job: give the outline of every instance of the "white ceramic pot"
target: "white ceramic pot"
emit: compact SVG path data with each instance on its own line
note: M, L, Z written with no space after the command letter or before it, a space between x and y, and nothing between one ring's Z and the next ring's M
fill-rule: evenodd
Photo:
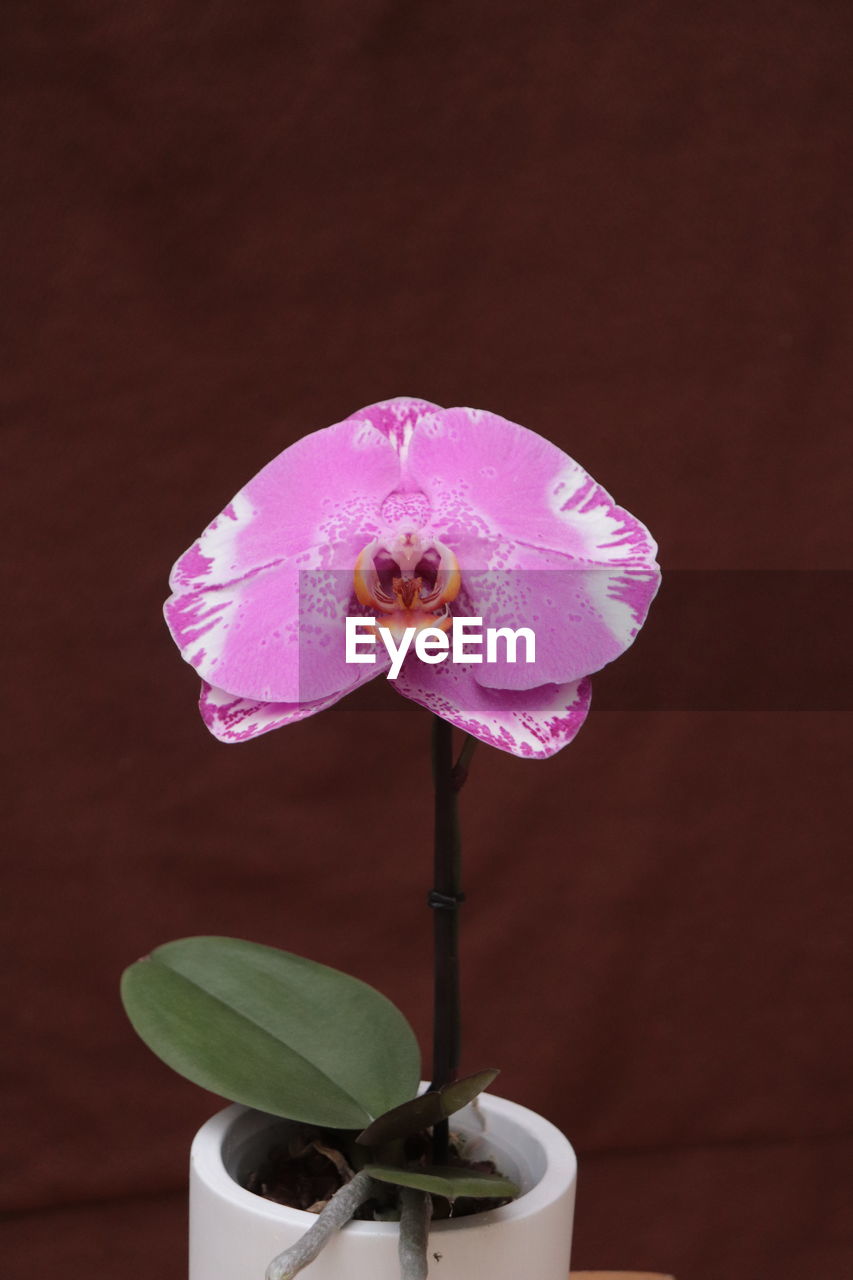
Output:
M430 1277L439 1280L564 1280L568 1274L576 1178L576 1157L567 1139L547 1120L516 1104L487 1094L452 1118L452 1128L462 1131L473 1145L465 1149L474 1158L492 1157L501 1171L519 1184L523 1193L509 1205L464 1218L438 1221L431 1227L429 1242ZM190 1183L190 1280L263 1280L270 1259L293 1244L316 1220L315 1215L273 1203L244 1189L240 1182L276 1140L276 1132L287 1122L234 1104L216 1115L199 1130L192 1145ZM307 1280L399 1280L398 1229L395 1223L356 1221L345 1225L304 1273Z

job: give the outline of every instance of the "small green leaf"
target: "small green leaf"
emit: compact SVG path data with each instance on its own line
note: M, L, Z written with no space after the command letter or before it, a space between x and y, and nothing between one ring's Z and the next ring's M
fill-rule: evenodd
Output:
M431 1127L443 1119L440 1094L436 1093L427 1093L403 1103L385 1113L372 1122L356 1139L357 1143L364 1146L381 1146Z
M470 1103L481 1092L489 1087L499 1074L499 1069L492 1068L483 1070L448 1084L439 1091L443 1105L443 1119L449 1118L454 1113Z
M447 1167L434 1166L414 1169L370 1164L363 1170L376 1180L423 1191L452 1200L462 1197L475 1198L513 1198L521 1194L518 1186L510 1180L498 1174L490 1174L451 1166Z
M446 1119L469 1103L493 1082L499 1073L498 1069L487 1069L444 1086L439 1090L427 1093L403 1103L379 1117L359 1135L356 1141L361 1145L378 1146L407 1137Z
M228 1099L274 1114L311 1124L357 1130L416 1093L421 1059L413 1032L401 1011L372 987L337 970L270 947L224 937L192 937L165 944L124 971L121 993L128 1016L139 1035L158 1057L189 1080Z

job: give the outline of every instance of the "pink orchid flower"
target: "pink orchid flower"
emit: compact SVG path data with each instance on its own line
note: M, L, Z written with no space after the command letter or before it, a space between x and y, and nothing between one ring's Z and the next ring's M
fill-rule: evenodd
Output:
M381 628L448 627L454 616L482 619L485 626L535 629L535 663L510 662L508 652L490 661L428 663L409 652L393 685L398 692L494 747L522 757L547 758L572 740L588 714L591 675L625 651L639 631L659 583L655 543L644 526L615 502L574 460L538 434L488 412L465 408L442 409L421 399L399 398L373 405L288 447L247 484L174 566L164 615L183 656L202 676L201 713L211 733L226 743L246 740L325 710L364 682L388 672L390 661L379 644L374 665L346 662L343 630L346 617L374 617Z

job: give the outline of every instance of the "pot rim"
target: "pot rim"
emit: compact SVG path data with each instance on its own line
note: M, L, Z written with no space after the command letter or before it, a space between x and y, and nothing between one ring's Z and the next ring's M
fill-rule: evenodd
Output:
M563 1194L576 1177L577 1162L574 1150L566 1137L548 1120L527 1108L497 1096L485 1093L478 1099L486 1121L491 1116L508 1121L539 1146L545 1158L545 1170L535 1185L507 1205L462 1218L436 1221L430 1227L431 1233L471 1229L493 1223L527 1218L540 1212ZM298 1225L305 1231L317 1220L316 1215L268 1200L242 1187L229 1173L223 1159L223 1145L236 1122L254 1109L233 1103L209 1119L197 1132L191 1148L191 1163L194 1173L218 1194L255 1216ZM362 1236L392 1236L398 1232L398 1224L394 1222L351 1221L346 1227L347 1234ZM270 1116L270 1123L281 1123L281 1117ZM499 1136L494 1144L500 1148Z

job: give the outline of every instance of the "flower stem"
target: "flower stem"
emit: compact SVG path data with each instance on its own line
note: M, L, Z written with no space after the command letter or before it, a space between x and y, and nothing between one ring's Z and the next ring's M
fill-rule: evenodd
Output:
M436 1089L456 1079L460 1055L460 1011L458 933L458 908L463 896L461 892L461 850L458 811L458 793L466 778L474 740L467 737L458 761L454 765L452 725L436 716L432 726L432 758L435 801L434 872L434 888L427 899L434 912L434 1022L432 1088ZM433 1137L433 1159L437 1164L447 1163L448 1126L446 1121L435 1126Z

